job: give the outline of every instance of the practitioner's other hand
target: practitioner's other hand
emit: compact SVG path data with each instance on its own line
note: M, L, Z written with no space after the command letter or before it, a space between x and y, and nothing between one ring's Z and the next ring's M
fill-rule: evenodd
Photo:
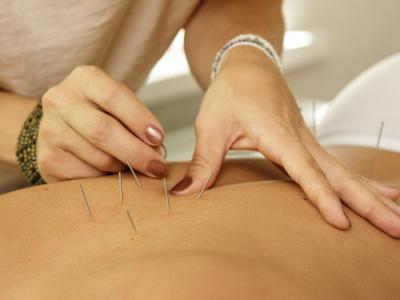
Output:
M91 66L79 66L71 72L69 76L59 84L49 89L42 98L43 116L40 126L37 143L37 160L39 170L44 180L51 182L77 178L100 176L109 172L115 172L125 169L126 164L130 163L132 167L151 177L163 177L166 173L166 165L163 156L151 147L161 145L164 135L162 127L154 116L135 96L125 85L114 80L97 67Z
M205 95L196 122L196 147L193 158L184 178L172 189L172 193L179 195L201 191L212 171L213 175L206 187L211 186L217 177L228 149L239 149L258 150L267 158L279 165L302 187L310 201L315 205L328 223L340 229L349 229L350 223L343 210L341 200L354 211L391 236L400 237L400 209L393 201L399 194L399 190L355 176L324 150L310 132L304 122L294 99L277 67L258 50L248 47L240 47L229 52L219 73L210 85Z

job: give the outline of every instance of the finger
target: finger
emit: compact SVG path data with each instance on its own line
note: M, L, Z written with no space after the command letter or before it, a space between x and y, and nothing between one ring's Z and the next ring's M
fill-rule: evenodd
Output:
M86 102L77 100L71 100L72 104L62 106L61 115L65 122L85 138L88 142L122 162L133 162L133 167L137 170L151 177L160 178L166 176L167 168L164 158L151 147L143 142L126 129L123 125L112 117L94 108Z
M382 197L381 199L385 205L387 205L396 215L400 217L400 206L395 202L390 199L386 198L387 197Z
M108 172L116 172L124 169L125 165L110 155L93 146L83 138L75 131L62 121L58 116L54 117L50 115L41 122L39 134L40 141L44 139L51 148L60 148L75 155L81 160L101 171Z
M380 182L363 177L362 178L363 180L372 186L384 196L392 200L396 200L400 195L400 189L396 187L387 185Z
M79 87L80 93L86 98L92 101L108 113L112 115L122 123L133 133L141 139L151 145L158 145L162 143L164 138L164 133L161 125L156 118L144 104L139 101L129 88L122 83L114 80L103 71L95 66L80 66L73 71L70 78L74 85Z
M388 207L396 214L399 216L400 216L400 206L394 201L382 195L366 178L362 177L360 177L360 180L366 187L372 193L381 201Z
M202 191L200 190L209 188L215 181L219 173L220 169L228 148L225 143L222 132L220 135L216 129L208 129L204 126L203 129L196 131L196 145L194 153L185 175L183 179L176 184L171 190L171 193L175 195L182 195Z
M54 149L48 147L45 152L41 153L40 160L38 163L40 166L39 170L44 180L49 183L68 180L78 178L97 177L107 174L98 170L86 163L82 161L72 154L68 152L58 148Z
M341 202L332 188L324 174L320 169L311 155L297 137L288 134L284 140L281 136L279 148L280 150L280 155L272 155L275 159L279 156L277 163L281 164L292 179L300 185L310 200L318 209L326 221L330 224L341 229L346 229L350 227L350 222L344 213ZM268 140L261 138L260 146L260 150L266 157L271 158Z
M393 206L388 204L386 200L382 200L385 196L381 196L374 192L372 186L369 188L366 180L365 183L359 176L355 176L317 144L313 145L312 149L314 156L318 157L318 162L324 170L328 170L329 174L328 178L333 188L342 200L345 203L358 214L366 219L371 223L381 230L394 237L400 236L400 220L394 211Z
M345 203L358 214L366 219L375 226L393 237L400 237L400 220L394 211L392 205L388 205L388 201L382 200L382 196L380 197L369 189L363 184L361 179L350 172L334 158L328 154L310 134L307 130L302 131L302 137L306 140L309 150L316 159L323 170L325 170L329 180L333 188L342 200Z
M345 168L338 165L339 169L335 171L335 178L331 178L335 189L341 198L351 209L381 230L394 237L400 237L400 218L394 211L392 206L388 204L389 201L381 201L385 197L380 197L365 186L359 178L348 172Z
M64 130L65 134L64 136L68 136L68 140L64 139L65 138L59 140L58 144L61 148L73 154L78 158L83 161L92 166L100 171L107 172L113 172L113 173L124 170L127 166L109 154L95 147L86 140L72 129L65 125L66 129Z

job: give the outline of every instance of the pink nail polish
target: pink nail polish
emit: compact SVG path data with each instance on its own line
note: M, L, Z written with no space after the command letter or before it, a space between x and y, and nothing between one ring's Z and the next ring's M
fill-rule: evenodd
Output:
M155 127L153 126L148 126L145 131L145 135L150 142L157 145L160 144L163 140L163 135L161 131Z
M147 171L151 174L157 178L162 178L166 176L167 172L167 165L164 163L160 161L156 160L151 160L147 166Z

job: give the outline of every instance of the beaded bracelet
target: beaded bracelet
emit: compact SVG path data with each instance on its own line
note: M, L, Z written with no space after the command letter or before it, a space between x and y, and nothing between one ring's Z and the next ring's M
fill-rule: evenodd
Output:
M251 46L256 48L260 50L276 64L281 71L280 59L273 46L268 41L257 35L251 34L242 34L233 38L226 43L218 52L215 57L212 67L211 80L213 80L218 73L220 69L222 60L227 53L232 49L239 46Z
M41 176L38 170L37 162L36 157L36 142L37 140L40 122L42 118L42 108L41 104L38 104L27 118L19 135L18 140L16 152L17 161L24 176L31 184L35 185L44 184L45 182Z

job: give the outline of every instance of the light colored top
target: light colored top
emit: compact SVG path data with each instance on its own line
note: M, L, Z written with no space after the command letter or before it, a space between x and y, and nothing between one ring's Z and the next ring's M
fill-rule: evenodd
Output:
M134 91L142 84L152 67L166 50L176 34L185 24L201 0L109 0L105 1L95 0L72 0L68 1L60 0L48 1L40 0L17 1L13 0L2 0L0 14L0 89L25 96L40 98L48 89L61 81L78 65L87 64L99 66L115 79L123 82Z

